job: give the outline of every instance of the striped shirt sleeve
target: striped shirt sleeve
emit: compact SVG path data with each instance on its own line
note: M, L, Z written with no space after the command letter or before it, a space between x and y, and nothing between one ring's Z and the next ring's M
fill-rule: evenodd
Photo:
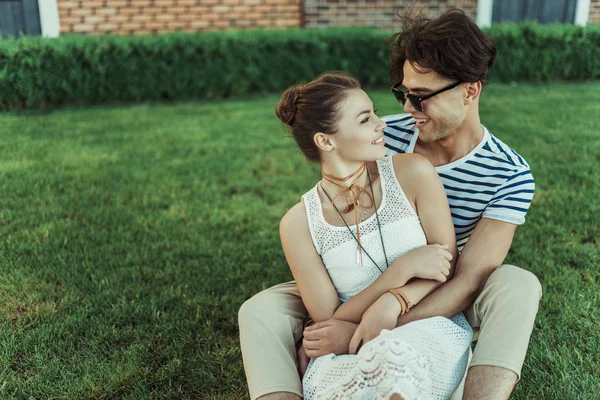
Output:
M482 216L483 217L499 220L518 225L525 223L525 216L531 204L533 198L535 187L534 179L528 166L523 165L502 184L488 204Z

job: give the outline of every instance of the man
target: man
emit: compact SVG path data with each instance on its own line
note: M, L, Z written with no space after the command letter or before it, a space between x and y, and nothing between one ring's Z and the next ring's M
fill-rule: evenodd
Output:
M460 10L451 10L435 20L406 18L403 32L395 36L390 75L396 84L392 90L408 114L383 118L388 124L385 134L389 154L412 152L423 155L434 165L444 184L451 210L460 252L453 279L443 285L398 319L398 326L416 320L440 315L449 317L463 310L473 328L479 331L479 338L468 370L463 399L507 399L519 378L541 296L541 285L534 275L518 267L502 264L510 247L516 227L523 223L533 195L534 183L528 166L524 159L494 136L479 123L479 101L482 89L495 57L495 44ZM265 290L244 303L239 312L240 335L246 373L252 399L297 399L302 397L301 381L296 369L296 343L304 336L299 362L305 368L305 356L314 357L330 353L347 354L350 342L355 333L367 340L374 332L356 332L357 324L334 319L319 323L305 331L303 325L307 316L294 282L290 282Z

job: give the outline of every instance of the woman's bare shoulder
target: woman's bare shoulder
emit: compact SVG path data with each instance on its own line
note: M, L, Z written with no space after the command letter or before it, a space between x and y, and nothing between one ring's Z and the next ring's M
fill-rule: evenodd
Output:
M282 218L280 222L280 233L285 235L308 233L308 224L307 220L306 207L302 201L290 208L286 214Z
M437 174L432 164L422 155L411 153L404 154L398 154L393 156L394 171L400 183L407 180L412 181L418 181L421 179L426 179Z

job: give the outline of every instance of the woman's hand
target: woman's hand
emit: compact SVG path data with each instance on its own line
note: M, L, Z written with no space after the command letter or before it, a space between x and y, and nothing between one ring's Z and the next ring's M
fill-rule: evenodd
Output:
M405 263L411 274L414 278L431 279L441 282L445 282L449 276L451 267L450 262L454 256L448 251L448 245L433 244L422 246L404 255L403 265Z
M349 354L356 354L361 346L378 336L383 329L394 329L396 326L397 319L401 311L401 305L394 295L390 293L385 293L374 303L366 310L359 325L350 342L349 350Z

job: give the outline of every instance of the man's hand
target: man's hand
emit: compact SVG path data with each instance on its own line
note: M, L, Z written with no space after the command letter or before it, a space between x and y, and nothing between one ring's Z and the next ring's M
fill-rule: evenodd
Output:
M359 325L350 342L349 349L349 354L356 354L360 347L378 336L383 329L387 329L391 330L395 328L398 317L401 311L401 305L394 295L390 293L385 293L372 305L365 312Z
M333 353L337 355L344 354L348 354L349 343L358 325L354 323L335 319L330 319L305 328L304 332L303 347L308 357L313 358Z

